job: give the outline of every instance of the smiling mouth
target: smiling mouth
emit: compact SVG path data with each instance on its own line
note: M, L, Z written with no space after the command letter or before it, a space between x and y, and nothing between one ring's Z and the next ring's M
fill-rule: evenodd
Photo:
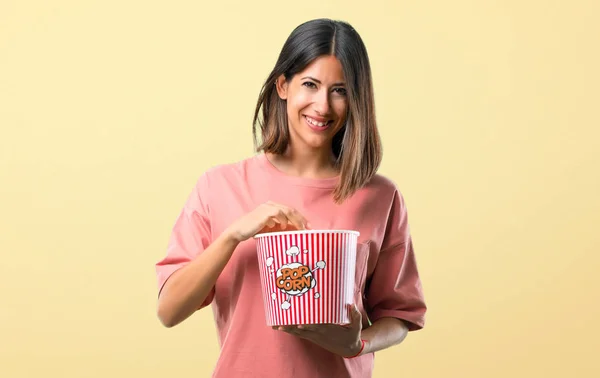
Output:
M333 122L333 120L329 120L324 122L320 122L308 116L304 115L305 120L311 125L317 128L321 128L324 129L331 125Z

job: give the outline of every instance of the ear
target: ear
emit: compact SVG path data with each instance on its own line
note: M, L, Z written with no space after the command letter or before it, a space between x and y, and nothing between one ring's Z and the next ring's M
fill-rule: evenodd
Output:
M287 100L288 83L286 80L284 75L282 75L276 79L275 83L276 89L280 98L283 100Z

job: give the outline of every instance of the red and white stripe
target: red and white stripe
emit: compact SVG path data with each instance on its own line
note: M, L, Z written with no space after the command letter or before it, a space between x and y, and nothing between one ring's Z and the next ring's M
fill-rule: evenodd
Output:
M267 326L280 325L331 323L340 324L349 322L346 305L352 303L354 286L357 234L348 232L294 232L290 233L261 234L256 237L261 281ZM316 281L316 286L300 296L287 295L276 286L277 271L282 266L293 262L297 262L308 267ZM295 256L287 256L286 251L293 246L298 247L300 253ZM291 306L286 311L280 306L288 299ZM325 261L325 269L316 269L319 261ZM267 266L268 257L274 258L271 266ZM315 293L319 293L320 297L315 299ZM276 294L275 301L271 295ZM309 253L304 253L305 248Z

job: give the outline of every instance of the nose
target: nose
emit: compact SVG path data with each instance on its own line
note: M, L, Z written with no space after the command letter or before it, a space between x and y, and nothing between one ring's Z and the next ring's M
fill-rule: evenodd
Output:
M328 114L330 110L329 98L329 94L327 89L326 88L322 88L315 96L315 102L314 100L315 109L317 112L324 116Z

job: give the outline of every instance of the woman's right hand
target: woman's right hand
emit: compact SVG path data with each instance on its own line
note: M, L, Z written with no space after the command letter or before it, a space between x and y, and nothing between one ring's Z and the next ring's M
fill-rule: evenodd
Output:
M239 243L252 237L258 233L268 231L299 230L311 228L304 216L294 209L274 202L269 201L260 205L252 211L239 218L225 230L226 235Z

